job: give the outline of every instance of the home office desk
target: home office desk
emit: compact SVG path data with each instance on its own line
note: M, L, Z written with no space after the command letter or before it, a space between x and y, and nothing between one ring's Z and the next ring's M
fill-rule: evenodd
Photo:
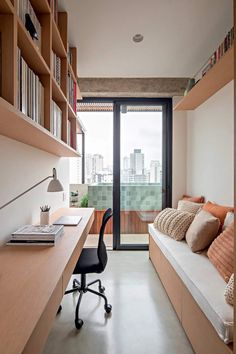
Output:
M59 217L63 215L81 215L82 219L76 227L65 227L64 235L59 239L54 247L42 246L6 246L0 247L0 354L37 354L41 353L68 283L94 219L94 208L65 208L59 210L52 215L51 222L55 221Z

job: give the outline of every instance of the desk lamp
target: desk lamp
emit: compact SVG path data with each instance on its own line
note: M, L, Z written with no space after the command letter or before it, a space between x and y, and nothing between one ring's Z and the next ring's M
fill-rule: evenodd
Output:
M60 181L57 178L57 173L55 168L53 168L53 172L52 176L49 176L47 177L35 184L31 187L6 203L4 205L0 206L0 210L4 208L13 202L39 185L45 181L49 179L52 179L49 183L47 190L47 192L59 192L64 190L62 185Z

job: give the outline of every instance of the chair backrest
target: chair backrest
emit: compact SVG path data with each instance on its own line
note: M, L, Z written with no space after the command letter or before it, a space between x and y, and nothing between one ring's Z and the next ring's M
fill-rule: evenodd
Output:
M111 208L110 208L106 210L103 216L102 223L100 230L99 237L97 253L99 261L101 265L101 271L103 271L104 270L107 263L107 253L105 244L103 239L104 237L104 233L106 225L109 220L112 216L113 215L112 210Z

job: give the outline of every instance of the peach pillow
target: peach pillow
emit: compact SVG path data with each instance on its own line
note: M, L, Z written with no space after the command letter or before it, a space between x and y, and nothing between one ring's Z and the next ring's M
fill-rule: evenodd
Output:
M207 254L210 260L216 268L225 281L228 282L234 270L234 222L232 222L213 242L209 248Z
M183 195L182 200L186 200L191 202L200 203L204 203L205 199L203 196L195 197L194 197L187 195Z
M224 223L224 222L227 212L231 211L232 213L234 210L234 208L226 206L219 205L208 201L203 207L202 209L209 212L210 213L216 217L220 219L221 225L222 227Z

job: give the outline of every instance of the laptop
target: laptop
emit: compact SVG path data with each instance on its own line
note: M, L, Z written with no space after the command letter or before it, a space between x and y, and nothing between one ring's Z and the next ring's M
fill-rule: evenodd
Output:
M81 220L83 218L80 216L61 216L60 218L56 220L53 224L56 225L73 226L77 226Z

